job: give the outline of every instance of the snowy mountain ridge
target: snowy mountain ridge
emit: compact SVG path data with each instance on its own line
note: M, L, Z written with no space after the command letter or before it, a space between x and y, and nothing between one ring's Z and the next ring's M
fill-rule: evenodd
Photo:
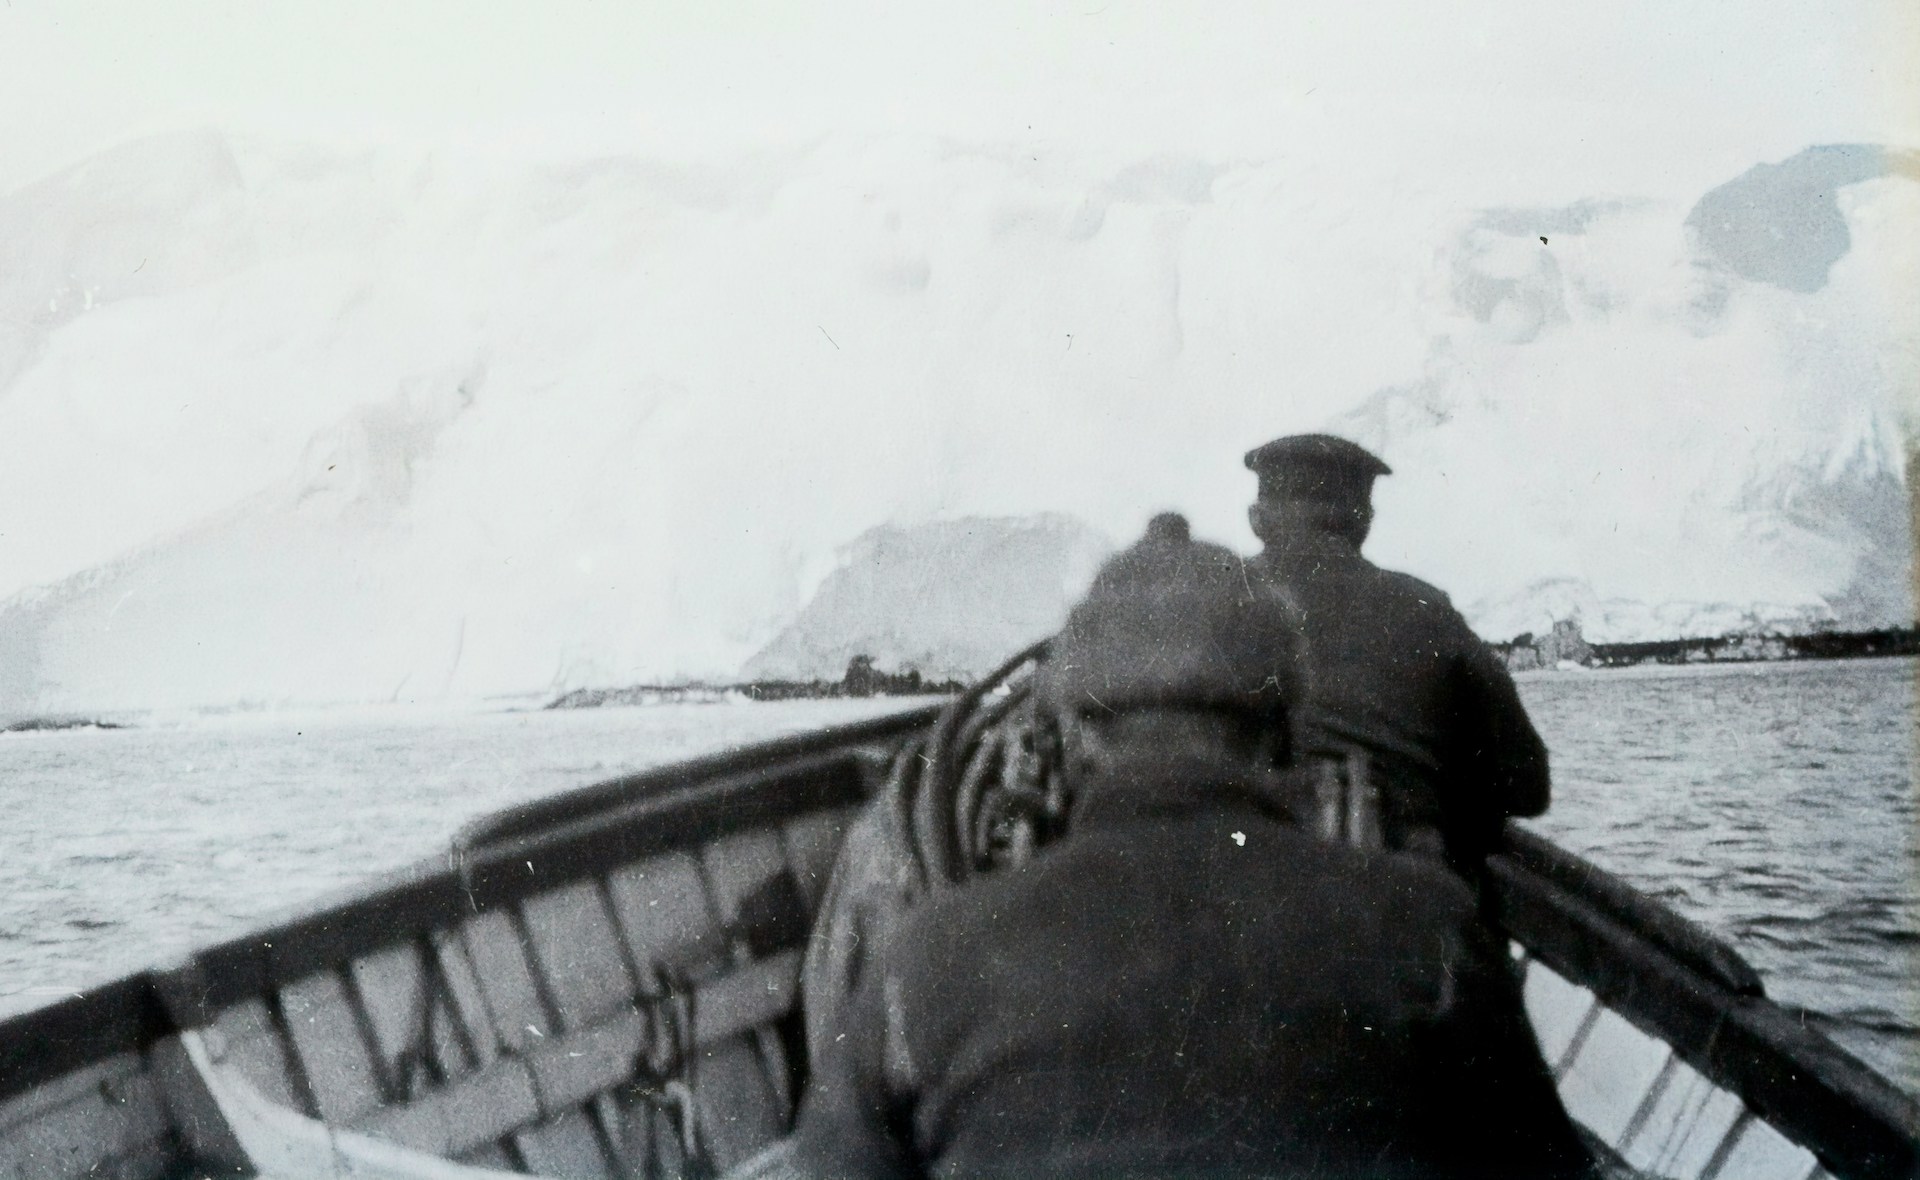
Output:
M135 141L0 199L0 709L50 710L233 703L460 699L607 684L733 678L791 648L821 660L862 635L838 601L860 578L912 602L942 570L973 576L977 553L1048 520L1065 557L1005 548L1044 584L1003 611L1028 631L1062 605L1066 572L1168 507L1188 513L1197 533L1250 551L1241 451L1280 432L1330 427L1381 450L1397 473L1381 483L1372 557L1441 584L1492 639L1577 606L1593 638L1632 639L1727 618L1871 625L1912 619L1907 459L1919 418L1920 348L1905 310L1920 282L1920 192L1912 153L1842 144L1759 166L1703 195L1648 191L1534 208L1479 176L1414 180L1309 136L1287 160L1049 158L910 135L834 138L790 151L698 164L611 158L560 166L263 142L208 132ZM883 638L930 673L982 658L902 625ZM967 543L919 548L913 529L975 528Z

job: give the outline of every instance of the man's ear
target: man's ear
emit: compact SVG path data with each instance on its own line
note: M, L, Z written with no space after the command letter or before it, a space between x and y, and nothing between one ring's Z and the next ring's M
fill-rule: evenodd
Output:
M1264 503L1256 501L1248 507L1247 514L1252 533L1264 544L1271 543L1270 536L1273 525L1270 511Z

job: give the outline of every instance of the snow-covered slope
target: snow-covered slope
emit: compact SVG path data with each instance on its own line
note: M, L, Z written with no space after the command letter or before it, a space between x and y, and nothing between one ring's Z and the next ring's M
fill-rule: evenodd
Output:
M1048 514L1023 518L973 518L928 523L914 527L880 526L857 538L799 616L745 666L743 674L750 679L837 679L855 655L869 655L883 671L916 669L931 679L971 679L985 674L1022 647L1055 631L1113 546L1111 541L1070 518Z
M1920 279L1920 154L1830 146L1757 168L1705 194L1689 209L1653 202L1592 203L1553 209L1486 211L1464 219L1433 278L1437 328L1421 377L1383 390L1335 421L1335 428L1384 450L1400 473L1382 484L1377 542L1452 590L1490 638L1547 630L1553 619L1580 616L1590 639L1621 641L1829 624L1865 629L1913 619L1913 525L1906 475L1920 400L1920 323L1910 310ZM1460 523L1435 529L1432 514L1440 505Z
M1483 172L1412 177L1309 128L1286 160L1032 156L915 136L829 139L790 151L695 164L612 158L554 167L497 158L340 151L206 133L139 140L0 200L0 709L75 709L268 701L432 699L691 676L728 678L793 622L853 539L879 526L1059 512L1124 541L1157 509L1184 509L1201 533L1247 547L1241 450L1276 433L1333 424L1381 447L1400 474L1383 482L1374 556L1445 584L1493 635L1540 628L1535 583L1564 587L1631 633L1674 625L1673 604L1864 621L1908 612L1904 466L1918 380L1912 302L1920 196L1909 157L1860 148L1794 158L1707 194L1658 192L1657 178L1622 178L1621 196L1534 209Z

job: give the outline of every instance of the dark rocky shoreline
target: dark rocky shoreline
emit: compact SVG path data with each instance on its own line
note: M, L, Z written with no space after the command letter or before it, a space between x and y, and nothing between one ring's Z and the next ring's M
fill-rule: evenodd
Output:
M0 724L0 733L46 732L79 729L119 729L128 727L120 724L89 718L30 717Z
M1546 636L1527 634L1490 646L1512 672L1570 665L1596 669L1641 666L1920 656L1920 626L1853 632L1828 631L1799 634L1744 634L1626 643L1592 643L1583 638L1577 621L1559 621ZM875 668L871 657L855 657L841 680L759 680L728 684L643 685L576 689L554 699L544 708L563 709L679 703L947 695L963 691L965 683L956 679L929 680L913 669L891 674Z
M576 689L546 704L547 709L583 708L678 703L715 703L743 699L762 702L803 699L868 698L878 696L955 695L967 686L954 679L926 680L916 668L890 674L875 668L871 657L856 655L840 681L757 680L725 685L644 685L610 689Z
M1547 636L1521 635L1510 641L1490 645L1512 671L1557 667L1564 663L1593 668L1629 667L1649 664L1742 663L1813 659L1849 659L1920 655L1920 627L1891 628L1856 632L1824 631L1796 634L1762 633L1624 643L1590 643L1582 637L1577 621L1560 621Z

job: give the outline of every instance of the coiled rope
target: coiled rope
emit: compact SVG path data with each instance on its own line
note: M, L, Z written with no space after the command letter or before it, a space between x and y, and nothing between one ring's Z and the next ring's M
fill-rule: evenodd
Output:
M917 875L928 890L958 884L975 874L1020 859L1063 820L1064 801L1042 785L1052 777L1034 740L1031 673L1048 648L1043 640L1021 651L955 698L940 715L924 740L904 748L893 764L888 787L890 808L910 850Z

